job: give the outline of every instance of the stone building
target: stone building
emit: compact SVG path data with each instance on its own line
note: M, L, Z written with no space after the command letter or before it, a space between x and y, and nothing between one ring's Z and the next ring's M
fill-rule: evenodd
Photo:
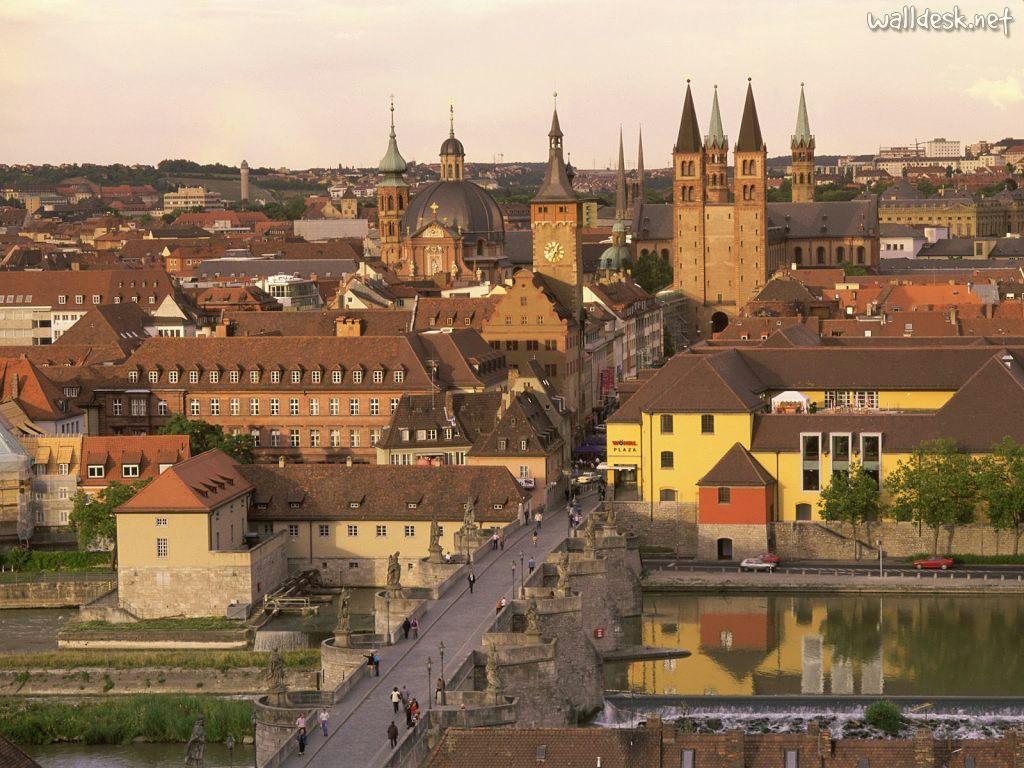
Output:
M883 224L901 224L913 226L948 226L950 237L1001 237L1007 234L1021 234L1021 228L1013 229L1021 222L1024 209L1024 194L1019 191L987 197L976 198L970 195L955 193L927 197L907 181L901 180L883 192L879 198L879 221Z

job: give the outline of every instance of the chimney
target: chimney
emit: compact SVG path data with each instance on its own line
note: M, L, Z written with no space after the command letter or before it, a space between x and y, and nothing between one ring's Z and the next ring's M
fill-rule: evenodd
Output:
M279 468L284 468L286 465L286 458L284 455L280 455L278 459L278 464Z
M362 335L361 323L358 318L352 317L338 316L335 320L335 337L358 337Z
M919 727L915 732L913 740L914 754L914 768L935 768L935 756L934 743L931 730L925 727Z

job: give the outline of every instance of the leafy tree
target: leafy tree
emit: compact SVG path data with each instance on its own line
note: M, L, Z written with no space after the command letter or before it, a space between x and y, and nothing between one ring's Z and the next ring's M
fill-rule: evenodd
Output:
M900 731L904 723L904 718L900 708L896 703L886 700L880 700L872 703L865 709L865 720L874 727L890 735L895 735Z
M638 257L631 273L634 280L649 293L654 294L661 290L670 284L672 280L672 269L669 263L654 250Z
M879 487L873 478L864 471L861 464L851 464L850 472L836 472L827 486L820 493L819 504L821 516L824 520L850 524L854 539L858 539L858 529L860 525L876 520L881 516L882 506Z
M792 183L790 178L785 178L777 189L769 189L767 192L767 202L792 202Z
M248 464L253 462L254 439L249 435L234 435L226 434L220 425L214 425L201 419L191 420L182 414L175 414L165 425L158 430L158 434L171 435L187 435L189 439L191 455L197 455L212 449L221 450L240 463Z
M115 568L117 563L116 540L116 521L114 510L129 500L148 483L150 479L141 479L129 484L122 484L115 481L95 495L89 495L81 491L76 494L72 511L69 516L70 527L75 531L80 549L84 550L109 547L113 550L112 561Z
M857 264L843 263L844 274L847 276L861 276L869 274L866 266Z
M665 332L663 335L663 353L666 358L670 358L676 354L676 349L674 339L670 333Z
M949 165L950 166L947 166L945 170L945 174L947 178L952 178L954 174L954 170L953 166Z
M166 224L172 224L177 217L177 214L173 213L166 213L161 216L161 220Z
M934 184L928 181L921 181L917 186L917 188L926 198L933 197L936 193L938 189Z
M921 443L906 461L901 461L887 479L893 513L897 520L910 520L933 529L933 554L938 554L938 538L940 529L945 528L948 533L948 548L951 553L955 527L974 521L978 493L975 460L960 451L953 440L945 438Z
M990 455L978 460L977 482L980 501L985 503L990 524L998 530L1014 530L1014 555L1019 554L1019 543L1024 523L1024 447L1011 438L1007 437L994 446Z

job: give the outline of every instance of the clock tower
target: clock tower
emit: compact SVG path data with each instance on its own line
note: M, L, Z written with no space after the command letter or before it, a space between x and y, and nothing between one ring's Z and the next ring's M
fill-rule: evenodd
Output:
M582 211L580 201L571 186L563 156L563 137L555 108L549 133L549 157L544 179L531 204L531 219L534 271L544 276L559 302L569 309L574 319L579 321L583 310L581 242Z

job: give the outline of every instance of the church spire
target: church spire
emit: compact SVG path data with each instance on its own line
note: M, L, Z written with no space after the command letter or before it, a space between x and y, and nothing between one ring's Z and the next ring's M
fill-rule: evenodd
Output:
M616 176L616 207L615 216L617 222L626 219L627 201L627 193L623 141L622 130L620 125L618 161Z
M536 201L577 201L567 174L563 154L563 136L560 126L557 111L557 106L554 107L549 135L549 157L544 179L534 199Z
M801 83L801 87L797 119L795 131L792 137L792 145L794 148L798 146L809 146L813 140L813 136L810 131L804 89L804 83Z
M748 78L748 86L738 140L736 146L736 152L760 152L766 149L760 129L750 78Z
M679 130L674 152L679 153L689 153L700 152L702 148L698 123L696 116L689 78L687 84L686 92Z
M637 167L636 190L635 199L643 203L645 198L645 174L643 153L642 132L642 125L639 130Z
M717 92L717 85L715 85L711 115L708 134L705 141L707 146L717 148L723 148L727 146L727 140L723 128L721 117Z
M450 101L449 112L450 129L448 138L442 143L439 154L440 160L440 173L442 181L462 181L464 177L464 162L465 152L462 142L455 137L454 130L454 104Z
M407 169L407 165L398 148L395 129L394 114L394 97L392 96L390 100L390 127L388 149L379 164L379 172L387 174L403 174Z

